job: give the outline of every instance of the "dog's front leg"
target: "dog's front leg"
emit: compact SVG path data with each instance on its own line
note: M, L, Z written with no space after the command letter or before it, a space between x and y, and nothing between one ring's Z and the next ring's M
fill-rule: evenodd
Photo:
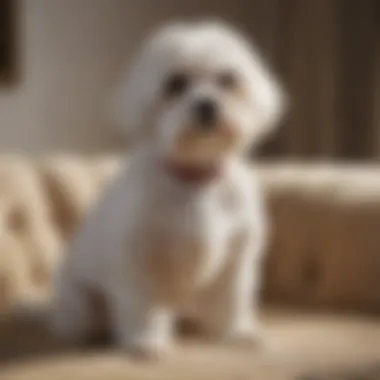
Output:
M257 314L261 267L261 250L264 248L262 242L254 238L254 236L249 233L238 238L237 244L235 244L231 253L231 261L220 276L205 293L202 297L200 314L202 323L207 333L216 338L240 344L255 345L261 345L263 342L263 337Z
M121 347L131 354L145 358L154 358L160 356L168 351L172 338L173 316L171 310L159 304L145 294L129 287L118 286L114 291L111 298L111 315L113 319L113 329L117 341Z

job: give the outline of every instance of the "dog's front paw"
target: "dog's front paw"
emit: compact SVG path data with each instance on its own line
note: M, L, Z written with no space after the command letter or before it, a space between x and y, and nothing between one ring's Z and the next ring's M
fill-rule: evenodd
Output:
M170 345L166 342L156 339L145 339L141 338L128 342L123 345L128 354L132 356L133 358L143 360L156 360L161 359L167 356L170 352Z
M230 330L225 334L224 339L227 343L238 346L239 347L257 349L264 349L270 346L268 337L261 328L255 328L251 326L245 326L243 327L235 327Z

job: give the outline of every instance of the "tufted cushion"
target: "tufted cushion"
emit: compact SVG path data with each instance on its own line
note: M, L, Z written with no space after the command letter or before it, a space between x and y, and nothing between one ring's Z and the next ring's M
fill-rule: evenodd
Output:
M117 160L111 157L95 159L91 158L61 157L34 160L17 157L1 157L0 162L0 314L7 312L12 304L25 299L36 301L45 300L51 290L51 281L52 273L67 241L103 186L103 182L109 178L118 165Z
M261 167L263 185L266 191L274 228L271 247L267 265L267 278L265 286L266 298L278 302L340 310L358 310L366 312L380 312L380 169L368 167L359 167L296 165L273 165Z
M260 166L260 176L267 198L273 226L273 235L266 267L264 294L266 300L289 304L337 309L359 309L365 311L380 311L380 171L373 168L350 168L323 166L282 165L271 164ZM31 159L16 157L0 157L0 313L5 313L11 305L27 297L38 300L44 299L50 295L52 272L65 246L86 212L109 180L118 171L119 163L117 157L88 157L62 156L43 159Z

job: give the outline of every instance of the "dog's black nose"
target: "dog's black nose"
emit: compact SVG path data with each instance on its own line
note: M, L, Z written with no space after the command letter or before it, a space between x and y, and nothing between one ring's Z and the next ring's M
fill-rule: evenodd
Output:
M214 126L217 120L218 108L217 104L214 100L207 98L199 100L195 103L194 108L194 112L197 122L199 122L202 127L209 128Z

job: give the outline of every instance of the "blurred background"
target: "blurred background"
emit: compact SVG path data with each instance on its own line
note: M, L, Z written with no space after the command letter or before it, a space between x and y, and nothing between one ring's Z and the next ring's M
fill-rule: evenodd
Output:
M166 378L186 372L191 378L232 379L238 374L248 379L254 371L260 371L262 380L302 379L296 373L304 379L349 380L357 372L355 379L380 380L380 169L377 162L380 157L380 0L0 0L0 315L8 315L12 307L26 297L37 300L51 287L51 274L62 249L109 178L118 168L116 156L126 144L103 117L104 102L109 90L148 32L167 21L180 18L209 17L223 18L240 28L254 41L289 93L290 107L278 133L270 137L259 149L259 173L267 199L273 230L263 285L264 306L287 309L287 315L276 312L268 325L284 340L287 362L274 364L270 354L265 370L252 367L252 358L230 351L226 357L209 350L209 372L192 372L200 363L188 352L189 361L156 373L154 378ZM5 325L0 330L0 379L48 378L57 374L92 377L96 365L98 378L124 378L125 373L143 379L153 378L151 373L137 374L123 365L120 373L109 365L109 358L83 359L81 369L69 358L65 364L20 367L18 361L37 351L51 352L53 346L29 329ZM16 362L9 372L1 365ZM331 369L332 375L314 377Z
M320 158L362 160L376 159L380 155L379 136L380 59L379 54L379 1L375 0L272 0L232 1L210 0L179 1L171 0L150 1L118 0L0 0L1 29L0 62L1 75L0 120L0 147L3 151L12 150L35 151L57 150L102 151L120 147L119 139L112 130L101 122L104 94L146 34L160 24L173 18L196 17L222 17L239 27L254 39L289 91L292 106L282 132L276 136L263 149L264 155L310 159Z

